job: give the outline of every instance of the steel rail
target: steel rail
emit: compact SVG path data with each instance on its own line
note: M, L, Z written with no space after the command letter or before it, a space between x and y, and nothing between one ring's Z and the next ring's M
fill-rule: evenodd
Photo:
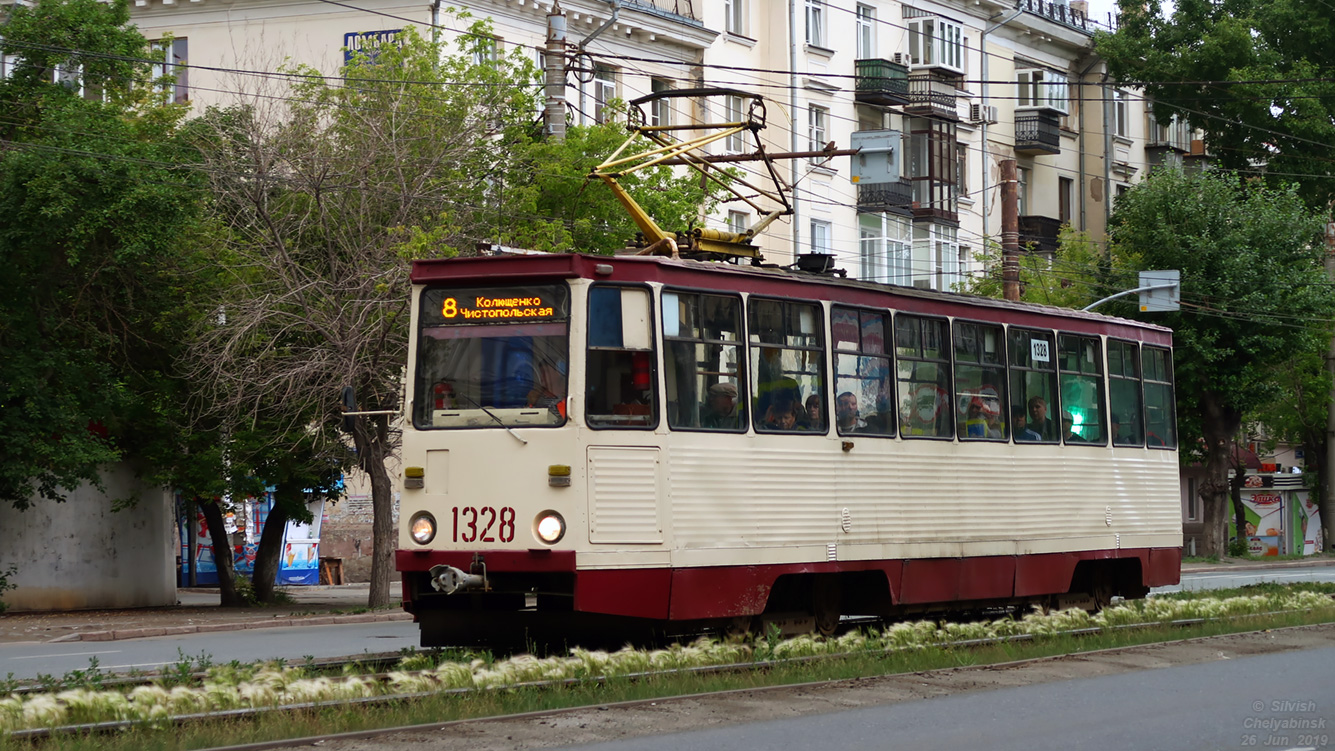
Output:
M1066 636L1085 636L1106 632L1165 627L1181 627L1308 612L1304 610L1281 610L1212 618L1198 618L1125 624L1109 627L1091 627L1041 634L1019 634L1003 637L959 640L876 650L863 650L788 658L639 672L615 675L524 682L483 688L467 687L359 698L297 703L267 707L240 708L143 720L123 720L11 731L7 737L20 740L38 740L58 735L121 732L138 727L188 724L194 722L249 718L271 713L315 710L334 707L371 706L415 701L432 697L465 695L525 688L559 688L583 685L602 685L612 680L637 680L678 675L718 674L748 670L764 670L860 656L888 655L927 648L976 647ZM350 733L270 741L211 749L206 751L252 751L296 745L308 745L320 739L372 737L391 733L436 729L466 722L486 721L575 710L584 707L574 707L563 710L545 710L517 715L508 715L361 731ZM993 664L993 667L1119 650L1127 647L1112 648L1048 656ZM616 704L631 705L677 697L658 697ZM1161 642L1167 644L1215 637L1209 636ZM751 687L743 690L753 691L780 687ZM1306 624L1284 628L1302 628L1317 624ZM787 688L808 684L783 684ZM810 685L819 685L830 681L817 681ZM1260 633L1278 628L1239 634Z

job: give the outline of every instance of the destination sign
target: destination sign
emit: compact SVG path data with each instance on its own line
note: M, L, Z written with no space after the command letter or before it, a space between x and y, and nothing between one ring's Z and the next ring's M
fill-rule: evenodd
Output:
M568 290L563 286L544 285L518 288L462 290L428 290L422 294L422 316L424 325L483 323L515 323L568 319Z

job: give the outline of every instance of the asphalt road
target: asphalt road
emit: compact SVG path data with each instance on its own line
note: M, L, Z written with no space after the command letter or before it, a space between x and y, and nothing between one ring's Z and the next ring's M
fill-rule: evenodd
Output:
M1195 751L1218 751L1222 749L1335 749L1335 648L1324 648L1000 689L846 711L566 748L605 751L752 751L765 748L818 748L822 751L866 751L870 749L987 749L991 751L1068 751L1075 748Z
M207 657L216 663L273 659L329 658L398 651L419 646L417 624L405 621L370 624L356 624L246 630L104 642L34 643L0 644L0 678L9 675L17 679L30 679L45 675L61 676L70 671L87 669L94 658L101 670L123 673L133 669L148 671L179 662L184 657ZM1181 586L1155 589L1157 593L1181 589L1200 590L1236 587L1263 581L1335 581L1335 567L1309 567L1230 572L1204 572L1184 575Z

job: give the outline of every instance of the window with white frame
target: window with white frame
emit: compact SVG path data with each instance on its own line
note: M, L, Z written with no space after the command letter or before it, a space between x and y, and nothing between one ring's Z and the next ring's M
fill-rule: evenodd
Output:
M650 115L650 125L659 126L667 126L673 123L671 104L672 100L668 98L653 100ZM673 88L670 81L655 78L651 80L651 93L661 93L669 91Z
M594 111L594 118L596 122L603 123L608 122L611 117L610 104L612 100L616 98L616 74L614 69L606 66L596 66L593 81Z
M862 4L858 4L856 8L856 31L857 59L872 59L877 57L876 34L876 11L874 7Z
M821 47L826 47L825 20L825 0L805 0L806 16L806 44Z
M959 23L936 17L921 17L908 20L907 25L909 32L909 52L911 63L916 66L944 67L962 73L965 65L963 28Z
M958 230L955 226L933 222L917 222L913 226L914 286L947 291L962 281L960 276Z
M747 0L724 0L725 25L725 31L732 34L745 36L747 32L747 15L748 7Z
M20 59L19 55L6 55L0 54L0 81L11 77L18 66Z
M1065 74L1044 69L1022 69L1017 72L1017 107L1040 107L1067 113L1069 99L1067 78Z
M477 37L473 55L474 65L490 67L495 68L501 55L502 40L498 37Z
M1063 223L1071 223L1073 216L1074 186L1074 179L1069 177L1058 177L1058 219Z
M745 120L746 101L743 97L734 95L725 96L725 122L732 123L739 123ZM747 150L746 131L740 131L729 135L725 140L725 152L735 154L742 153Z
M831 222L824 220L811 219L810 222L810 252L817 253L831 253L832 246L831 241Z
M154 87L161 95L165 103L185 103L189 101L188 90L188 70L185 66L188 55L188 38L177 38L169 40L157 40L150 43L150 47L156 57L161 54L161 61L153 64L151 74L154 81ZM170 76L173 80L165 80Z
M823 107L811 105L808 112L808 147L810 151L819 151L825 148L827 138L828 110ZM812 164L819 164L826 161L826 157L810 157Z
M739 234L744 233L750 228L750 214L744 211L728 210L727 223L728 231Z
M1114 135L1129 139L1129 95L1124 89L1113 89L1113 115Z
M1029 202L1030 168L1021 167L1017 169L1017 214L1020 216L1028 216Z
M861 275L862 280L909 286L912 282L911 267L912 223L908 217L890 213L867 213L859 216Z

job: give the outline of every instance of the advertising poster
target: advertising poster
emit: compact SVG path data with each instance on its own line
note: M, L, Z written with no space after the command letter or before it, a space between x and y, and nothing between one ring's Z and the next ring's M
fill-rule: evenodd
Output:
M323 499L308 504L308 509L312 515L312 521L309 525L290 519L286 526L283 550L281 556L277 583L281 585L313 585L319 583L319 536L323 512Z

